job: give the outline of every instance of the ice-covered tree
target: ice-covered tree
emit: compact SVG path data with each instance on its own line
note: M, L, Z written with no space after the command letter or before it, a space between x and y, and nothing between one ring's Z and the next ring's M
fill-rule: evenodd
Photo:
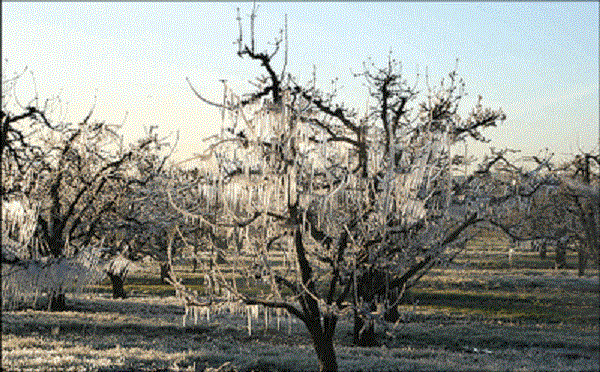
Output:
M517 202L512 204L512 208L500 211L489 221L493 226L497 227L515 241L531 241L540 245L544 256L547 243L555 246L556 267L561 268L567 267L565 256L568 249L576 250L578 257L578 274L584 275L588 259L598 257L598 204L598 156L591 153L582 153L571 157L566 161L556 164L538 156L524 157L509 162L506 156L495 167L496 183L507 189L513 189L518 198Z
M167 166L161 168L152 179L142 185L127 188L127 195L120 199L115 208L116 219L106 222L104 229L111 232L111 236L115 252L120 252L126 259L122 263L136 261L146 258L150 258L161 264L161 279L166 278L170 269L167 257L167 247L173 229L176 225L189 241L182 241L178 235L176 242L171 242L171 248L182 246L192 246L190 242L203 235L203 228L188 224L187 219L174 209L169 202L168 191L176 181L180 186L185 183L187 172L176 167ZM119 246L125 247L123 249L117 248ZM126 270L126 265L121 267Z
M106 223L115 219L115 207L132 186L143 184L154 175L158 157L163 146L156 134L150 131L147 136L132 144L125 144L116 126L91 119L92 111L79 123L65 123L53 119L47 114L48 108L37 104L36 99L27 107L20 107L13 95L5 94L5 85L15 81L9 79L3 80L2 195L3 203L19 203L30 206L35 212L28 213L30 227L24 236L22 231L12 238L20 243L17 255L20 261L30 259L43 259L57 262L74 257L103 241ZM64 286L47 284L44 288L51 288L49 308L53 310L65 309ZM7 227L13 222L3 219L3 231L6 223ZM56 277L48 276L46 280L52 281ZM4 261L4 247L3 243L3 263L10 264Z
M591 152L576 155L567 165L562 173L562 182L561 195L569 201L568 213L578 222L577 236L578 242L578 275L584 275L588 259L592 258L600 268L600 155Z
M446 253L459 251L468 238L468 227L484 219L489 202L479 191L492 161L482 163L477 173L461 177L456 174L468 159L455 154L454 146L469 137L482 141L481 129L494 125L505 117L501 111L483 107L481 99L465 119L458 114L458 107L464 94L462 82L454 71L436 88L420 93L404 81L393 58L384 68L367 67L363 74L375 102L369 112L362 115L335 102L335 95L321 92L310 81L305 87L283 72L277 73L273 61L285 38L276 39L274 52L259 52L252 35L250 45L245 45L240 32L238 55L259 62L267 73L255 82L257 90L239 97L230 91L222 105L208 101L190 84L195 94L202 100L225 110L231 120L219 135L212 138L206 153L197 157L205 162L205 172L198 177L195 185L175 185L172 191L174 208L209 229L215 249L228 258L227 264L214 266L213 277L245 303L284 309L304 322L310 332L322 372L337 370L332 338L339 318L346 313L354 313L356 321L356 342L373 344L374 322L397 318L395 312L405 290L416 282L430 267L444 259ZM236 281L230 277L257 278L268 288L262 296L250 296L236 289ZM171 282L182 285L174 275ZM233 271L226 277L224 269Z

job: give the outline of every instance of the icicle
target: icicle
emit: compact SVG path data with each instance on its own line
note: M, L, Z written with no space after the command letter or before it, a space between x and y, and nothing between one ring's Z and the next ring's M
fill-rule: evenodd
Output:
M250 337L252 334L252 315L251 306L248 306L246 307L247 311L247 323L248 333Z
M185 305L184 303L185 312L183 316L183 319L182 324L185 329L186 325L186 321L189 313L189 308L187 302Z
M277 308L276 311L276 315L277 331L280 331L280 327L281 315L282 310L281 308Z
M265 307L264 312L265 330L268 330L269 324L269 312L267 307L266 309Z
M281 199L277 209L281 211L282 210L284 210L284 207L282 203L288 203L290 200L290 180L289 175L285 175L283 176L284 184L283 186L284 190L284 196L282 201Z
M237 313L237 307L235 302L231 301L232 302L228 302L229 313L232 315Z

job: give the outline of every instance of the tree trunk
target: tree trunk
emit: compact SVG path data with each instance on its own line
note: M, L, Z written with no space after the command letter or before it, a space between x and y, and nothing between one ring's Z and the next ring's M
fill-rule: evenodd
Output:
M566 262L565 256L566 254L566 246L565 244L561 242L557 242L556 245L556 253L555 258L556 268L562 269L567 267Z
M166 284L166 280L165 279L169 277L170 266L168 262L166 263L162 263L160 266L160 277L162 282Z
M582 277L583 276L585 275L585 271L587 264L588 257L584 247L580 247L578 250L578 276Z
M320 325L320 319L313 319L310 324L306 324L312 339L317 356L319 365L319 372L337 372L338 368L335 352L333 345L333 334L326 336Z
M109 273L108 274L109 278L111 279L112 287L112 291L113 299L120 299L118 298L124 299L126 298L126 294L124 290L124 276L120 276L115 274Z
M192 272L195 273L196 273L197 269L198 262L196 257L193 257L192 260Z
M66 303L65 294L61 292L53 291L49 296L48 312L49 311L66 311Z
M356 346L367 347L371 347L378 346L377 337L376 338L374 323L369 321L366 325L365 322L358 314L354 314L354 323L353 342Z
M300 317L307 327L312 339L319 363L319 368L320 372L337 372L337 364L335 352L333 345L333 338L337 321L337 317L331 314L327 315L322 313L318 303L309 292L315 293L315 283L312 278L312 269L307 259L302 239L302 231L298 224L294 233L294 240L298 266L300 270L303 284L306 288L308 293L301 293L299 299L300 304L303 310L303 315ZM293 218L297 218L297 216L292 213ZM294 207L293 211L298 211Z
M373 268L368 270L361 275L357 277L358 286L355 298L358 298L369 304L370 312L376 309L375 301L376 293L378 287L385 282L385 273ZM355 311L354 318L353 343L358 346L376 346L376 342L374 330L374 324L365 324L365 322Z
M546 242L542 242L540 246L539 255L540 253L540 259L546 259L547 253L547 247Z
M388 308L384 314L384 319L388 322L396 323L395 322L400 318L400 314L398 310L398 306L397 305L392 307ZM391 303L395 303L395 299L394 297L394 302Z

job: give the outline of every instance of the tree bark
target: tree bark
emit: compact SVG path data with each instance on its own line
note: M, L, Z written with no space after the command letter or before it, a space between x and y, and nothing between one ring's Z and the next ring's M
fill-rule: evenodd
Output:
M319 368L320 372L337 372L338 367L335 352L333 345L333 338L337 317L330 315L324 315L321 311L317 302L309 293L302 293L299 299L304 315L301 319L307 327L311 336L317 357L319 361ZM312 269L307 259L302 238L302 231L298 225L294 234L294 241L296 250L297 260L301 273L302 283L310 292L315 293L315 284L312 277Z
M196 273L197 269L198 261L195 256L194 258L193 256L192 261L192 273Z
M170 277L169 276L170 266L168 262L166 263L162 263L160 266L160 277L162 282L165 283L166 283L166 278Z
M333 345L333 334L327 335L322 329L320 323L320 319L311 319L308 324L306 324L312 339L315 350L318 360L320 372L337 372L338 368L335 352Z
M386 283L386 274L380 270L374 269L370 269L366 272L357 278L359 284L357 290L358 290L357 297L361 299L369 304L370 311L375 311L377 307L376 302L376 297L379 295L390 295L387 293L381 293L382 283ZM377 338L375 332L374 324L371 322L366 323L356 312L354 315L354 322L353 341L355 345L367 347L378 346Z
M555 259L556 267L560 269L565 268L567 268L565 254L566 256L566 245L560 241L556 243L556 252Z
M396 323L395 322L400 318L400 314L398 310L398 306L397 305L392 307L388 308L384 314L384 319L388 322ZM394 299L392 303L395 303L396 299L394 297Z
M116 275L117 274L108 273L109 278L111 279L112 287L112 293L113 299L120 299L118 298L124 299L126 298L126 294L124 288L124 276Z
M547 246L546 242L542 242L540 246L539 255L540 253L540 259L546 259L547 253Z
M578 276L581 277L585 275L585 271L587 264L588 257L587 252L586 252L584 247L580 247L578 250Z
M49 295L49 299L48 310L54 312L62 311L66 311L66 303L65 294L61 292L58 292L54 291Z

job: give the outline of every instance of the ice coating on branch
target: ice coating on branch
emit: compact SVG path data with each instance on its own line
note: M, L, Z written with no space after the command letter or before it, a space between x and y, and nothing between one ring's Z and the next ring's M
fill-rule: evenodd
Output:
M2 248L3 259L12 255L18 259L16 263L9 264L2 262L2 308L7 309L27 305L35 307L37 301L42 294L48 295L52 293L79 293L87 289L88 285L95 284L106 275L100 266L100 251L96 246L81 250L77 256L72 258L59 258L45 257L38 259L22 259L14 253L15 247L8 242L3 241Z
M3 238L6 236L16 237L19 242L23 244L27 242L33 237L37 222L37 208L30 202L24 198L20 199L14 198L7 201L3 200L2 203L2 234Z
M455 75L450 74L451 84L429 92L428 100L414 109L398 105L417 94L399 82L400 77L393 71L382 70L365 74L376 102L363 117L345 110L315 88L293 88L281 83L281 105L272 104L268 93L243 105L231 106L230 116L236 119L209 143L215 164L212 177L199 178L198 197L194 206L192 193L186 199L182 190L178 205L189 204L188 211L204 211L196 219L206 221L214 235L211 247L233 258L243 280L252 282L252 278L271 287L261 298L271 301L279 300L283 289L294 293L289 304L306 295L316 299L322 313L336 312L335 306L351 306L359 312L382 312L393 305L382 291L377 293L377 309L361 299L357 288L375 281L358 282L363 275L383 275L390 280L412 275L422 269L426 271L444 258L447 250L459 251L469 236L461 225L473 220L489 206L492 196L486 196L485 184L477 177L467 178L466 155L461 159L451 157L453 146L468 136L478 136L479 117L487 115L494 121L493 112L477 110L465 121L455 114L462 93ZM325 283L332 278L340 291L354 281L355 288L348 287L346 302L333 305L325 290L315 289L308 293L306 277L317 283ZM214 265L211 275L218 280L219 263ZM457 177L459 167L464 174ZM401 283L396 291L404 290Z
M105 274L100 267L100 250L96 247L86 247L79 249L79 253L74 257L63 257L59 258L41 257L34 245L33 234L37 225L37 210L26 199L20 200L14 199L3 203L2 207L2 305L3 309L26 305L34 305L41 294L48 294L54 292L81 292L90 284L98 282Z

